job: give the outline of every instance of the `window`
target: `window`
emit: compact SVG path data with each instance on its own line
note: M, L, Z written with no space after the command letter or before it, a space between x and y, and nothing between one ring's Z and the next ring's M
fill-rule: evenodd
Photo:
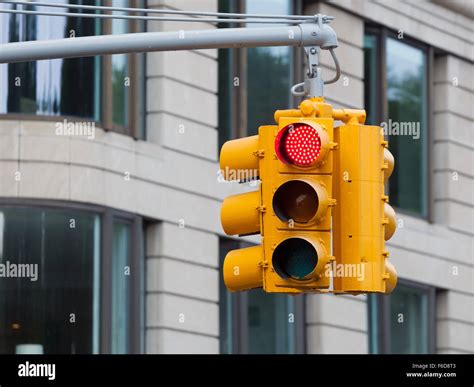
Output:
M220 335L221 353L232 354L244 353L257 354L288 354L304 352L305 329L304 312L304 295L292 296L280 294L269 294L260 289L255 289L244 292L232 293L227 291L221 274L220 276ZM222 238L220 242L220 252L221 268L220 273L222 273L222 264L228 251L251 245L230 239Z
M112 119L113 123L118 125L127 126L129 121L127 106L129 96L128 94L127 79L129 72L129 62L127 54L120 54L111 56L112 78L112 85L113 89L112 96ZM129 32L128 21L121 19L112 19L111 24L112 34L125 34ZM128 2L124 0L119 0L115 6L126 7Z
M88 354L93 353L130 353L140 351L140 303L141 218L98 207L54 204L43 201L29 201L2 199L0 206L0 294L0 353Z
M287 47L261 47L245 49L219 49L219 147L227 140L257 134L259 126L274 124L274 110L288 108L292 103L290 89L293 84L294 63L296 59L293 48ZM282 14L291 14L299 7L300 1L280 0L268 0L236 1L220 0L218 9L222 12L238 12ZM263 26L251 23L248 28ZM227 27L230 25L223 25L219 27Z
M266 293L261 289L255 289L248 292L248 352L252 354L292 354L296 353L296 338L295 319L301 319L302 315L295 316L295 298L291 296L283 294L270 294Z
M379 295L370 295L368 299L369 304L370 344L371 353L412 354L421 354L434 353L435 348L434 335L435 313L434 315L435 295L435 288L400 280L397 287L389 296Z
M39 353L97 353L99 348L98 333L99 317L96 313L98 300L94 290L94 283L99 275L97 271L100 254L100 221L98 216L94 214L64 210L19 207L7 208L1 207L0 214L1 248L0 259L4 269L26 264L31 273L36 273L36 277L3 277L0 282L0 299L2 322L0 348L1 353L23 352L28 347Z
M259 126L274 123L274 113L276 109L285 109L289 107L291 99L290 94L290 89L292 85L292 47L259 47L247 49L247 118L248 135L258 134ZM289 14L293 12L291 0L259 0L257 1L247 1L245 12L253 14L270 13L274 14ZM247 26L257 28L263 25L250 24Z
M426 196L427 156L426 152L427 112L427 75L426 54L422 49L406 44L389 37L386 44L388 118L394 122L405 122L413 125L414 129L418 126L418 131L414 130L411 135L389 135L390 148L398 165L390 179L390 196L394 205L410 212L426 215Z
M367 28L364 41L365 77L365 105L368 112L367 123L372 124L383 125L389 141L389 148L395 158L395 169L389 181L389 192L391 204L410 214L426 217L428 210L427 186L428 166L427 146L428 142L428 82L427 49L407 38L401 39L386 30Z
M89 119L100 120L96 106L99 96L95 93L94 86L98 74L96 70L98 62L94 57L63 60L59 59L44 61L4 64L0 65L0 76L1 84L8 86L0 88L0 114L11 113L20 113L44 115L60 115L84 117ZM57 39L75 36L88 36L100 33L99 27L92 18L70 18L50 16L38 16L14 14L0 14L0 43L36 40ZM51 8L3 4L1 8L13 8L21 10L36 10L51 11ZM95 1L89 0L82 3L92 5ZM57 12L64 12L67 10L59 8ZM84 12L71 9L69 12Z
M22 63L0 64L0 84L8 86L0 88L0 115L36 115L45 118L57 116L66 116L72 119L83 118L97 122L101 127L137 137L143 137L143 121L139 119L136 110L143 101L137 89L142 81L142 75L136 70L144 64L141 54L120 55L48 60ZM15 14L0 14L0 44L10 42L70 38L112 33L119 34L137 31L143 26L133 21L72 17L40 16ZM52 12L89 13L94 11L26 5L0 4L0 7L21 10L38 10ZM92 5L96 4L96 0L84 0L79 2L70 1L75 4ZM128 6L128 2L119 0L117 6ZM66 4L68 0L59 0Z
M368 34L366 33L364 37L364 68L365 78L364 83L365 109L367 114L366 123L370 125L379 125L381 120L380 117L381 115L379 103L380 99L378 85L379 87L380 68L378 64L379 56L379 43L378 36L374 34Z
M132 226L130 222L119 220L115 220L113 226L113 238L111 270L112 270L112 338L111 342L112 348L112 353L128 353L129 347L127 340L129 328L130 304L130 283L131 249L131 240Z

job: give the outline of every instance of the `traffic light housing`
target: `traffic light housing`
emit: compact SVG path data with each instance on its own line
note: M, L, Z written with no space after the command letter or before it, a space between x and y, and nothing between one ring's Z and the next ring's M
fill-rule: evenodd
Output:
M228 197L223 201L221 219L224 231L230 235L262 234L262 245L229 251L224 261L224 281L229 290L234 291L262 288L267 292L287 293L316 292L327 292L356 294L370 292L389 293L396 285L396 271L389 262L384 242L392 236L396 228L395 214L384 193L384 184L393 170L394 160L388 149L380 127L364 125L365 110L334 109L321 98L311 98L302 102L298 109L275 111L276 125L260 126L258 135L226 142L222 148L220 157L221 171L224 179L241 181L260 180L258 190ZM334 120L341 120L344 125L334 128Z
M385 241L391 238L396 228L395 212L388 202L388 197L384 192L384 186L394 167L394 160L389 150L381 128L377 126L367 126L354 121L336 128L335 137L338 147L335 158L335 196L338 203L334 212L333 227L333 246L335 258L335 266L333 267L334 293L350 293L355 294L371 292L389 293L395 288L397 280L396 271L388 259L388 252L385 248ZM343 275L338 275L338 268L342 268Z
M331 107L321 99L305 100L298 110L284 110L275 112L275 120L278 125L271 130L261 128L260 135L266 147L265 153L269 152L269 157L263 160L261 171L262 200L267 210L263 215L263 251L268 265L264 273L264 291L272 292L299 293L309 291L328 291L330 284L330 271L327 266L332 261L331 250L331 209L335 202L332 197L333 152L335 147L333 140L334 121L331 115Z
M224 260L224 280L229 290L243 290L261 286L267 292L298 293L310 290L328 290L330 286L330 272L327 265L332 260L331 251L331 209L335 202L332 197L333 151L335 147L333 140L334 121L331 114L331 107L321 99L305 100L300 109L276 111L275 116L276 125L260 126L259 135L226 142L221 151L221 170L225 179L247 175L250 169L256 170L252 177L258 177L261 183L258 191L232 196L224 200L221 216L224 231L231 235L246 235L259 232L262 236L262 245L230 252Z

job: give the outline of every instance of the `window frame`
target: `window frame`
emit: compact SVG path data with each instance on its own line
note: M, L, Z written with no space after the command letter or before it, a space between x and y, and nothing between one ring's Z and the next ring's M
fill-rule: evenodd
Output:
M105 128L109 130L134 137L136 139L143 139L144 135L140 132L140 128L144 123L140 118L138 100L144 97L139 93L137 84L141 84L143 89L143 77L137 69L144 69L143 54L132 53L127 55L128 67L128 77L132 80L130 84L127 101L129 122L128 126L119 125L113 122L113 111L112 56L108 55L102 56L101 71L101 91L100 95L101 101L101 120ZM143 24L136 20L129 20L128 25L129 29L128 33L134 33L143 31ZM112 34L112 19L103 19L101 27L103 35ZM129 7L141 7L143 0L130 0ZM105 6L113 6L113 0L104 0ZM140 15L135 12L130 12L129 15L136 16ZM105 14L111 14L114 12L108 11L104 11ZM136 81L141 79L141 83Z
M248 341L249 334L248 321L249 294L246 290L245 292L234 292L230 298L232 315L232 326L231 339L232 354L249 354ZM294 302L295 324L294 328L295 336L295 354L306 354L306 321L305 294L300 294L299 297L294 297ZM219 243L221 244L225 241L232 241L236 242L235 249L244 248L254 246L253 244L231 238L219 237ZM219 270L221 276L223 262L220 258ZM219 307L222 308L221 300L219 300Z
M32 207L44 209L58 209L88 212L98 215L101 221L100 230L100 260L99 265L100 269L99 312L99 354L110 354L112 341L111 329L112 305L111 301L112 283L111 270L112 254L113 220L123 220L131 224L131 249L130 272L138 274L130 276L130 323L128 333L128 346L130 354L140 354L144 348L144 295L143 290L144 274L144 252L142 243L144 235L144 220L142 216L103 206L58 200L44 199L0 198L0 207Z
M403 40L397 38L397 31L382 25L366 22L364 26L364 37L368 34L375 36L378 49L376 61L379 64L376 69L377 89L377 110L375 117L378 122L388 122L388 104L387 91L388 87L386 73L387 73L386 44L388 38L393 38L418 49L424 53L426 60L426 80L427 84L426 97L426 139L423 145L426 158L424 172L426 175L426 185L423 199L427 202L425 210L420 213L411 211L398 207L395 208L398 213L424 219L431 223L434 223L434 211L433 184L432 172L433 170L433 145L434 137L432 128L434 121L434 99L433 95L434 77L434 50L432 47L404 34ZM390 179L386 186L386 192L390 194L389 188Z
M132 80L127 100L128 109L129 125L125 127L113 123L112 114L112 105L113 101L112 94L112 86L111 55L94 57L99 61L99 73L100 93L96 96L99 100L99 118L64 115L41 115L29 113L10 113L0 114L0 120L25 120L51 122L61 121L65 119L71 122L83 122L85 121L93 123L98 127L106 131L110 131L130 136L136 139L145 139L145 121L143 111L143 107L145 103L145 85L144 81L145 67L144 54L132 53L134 54L127 54L128 59L129 71L128 75ZM98 19L99 27L99 34L103 35L110 34L111 30L111 19ZM130 33L143 32L144 24L136 20L130 20L128 23ZM140 7L144 0L130 0L130 7ZM110 5L113 0L106 0L103 5ZM136 13L130 13L130 15L139 15ZM103 12L110 14L110 11Z
M372 300L368 299L368 309L369 335L368 334L370 354L391 354L390 350L391 346L391 336L390 313L391 310L390 297L383 294L371 294ZM428 298L427 306L428 310L427 317L428 325L427 329L428 345L428 354L434 354L436 350L436 288L432 286L423 284L409 280L398 278L398 284L425 292ZM371 319L373 311L372 308L375 303L375 318L377 322L377 337L376 342L374 345L372 331L376 328L372 326ZM373 350L375 347L375 353Z

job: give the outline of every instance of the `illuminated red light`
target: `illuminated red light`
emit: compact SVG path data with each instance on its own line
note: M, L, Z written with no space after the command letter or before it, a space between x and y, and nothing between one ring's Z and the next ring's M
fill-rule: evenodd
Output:
M287 163L294 164L300 166L310 166L317 160L321 152L321 139L316 129L306 124L295 124L287 127L282 130L277 137L276 142L276 149L279 159Z

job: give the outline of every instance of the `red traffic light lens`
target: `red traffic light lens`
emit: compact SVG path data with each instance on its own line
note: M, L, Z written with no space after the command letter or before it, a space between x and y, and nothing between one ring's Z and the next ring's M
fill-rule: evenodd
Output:
M317 129L307 124L301 123L296 123L287 126L280 131L276 139L275 148L278 158L282 161L286 163L304 167L311 166L319 158L321 151L321 139Z

